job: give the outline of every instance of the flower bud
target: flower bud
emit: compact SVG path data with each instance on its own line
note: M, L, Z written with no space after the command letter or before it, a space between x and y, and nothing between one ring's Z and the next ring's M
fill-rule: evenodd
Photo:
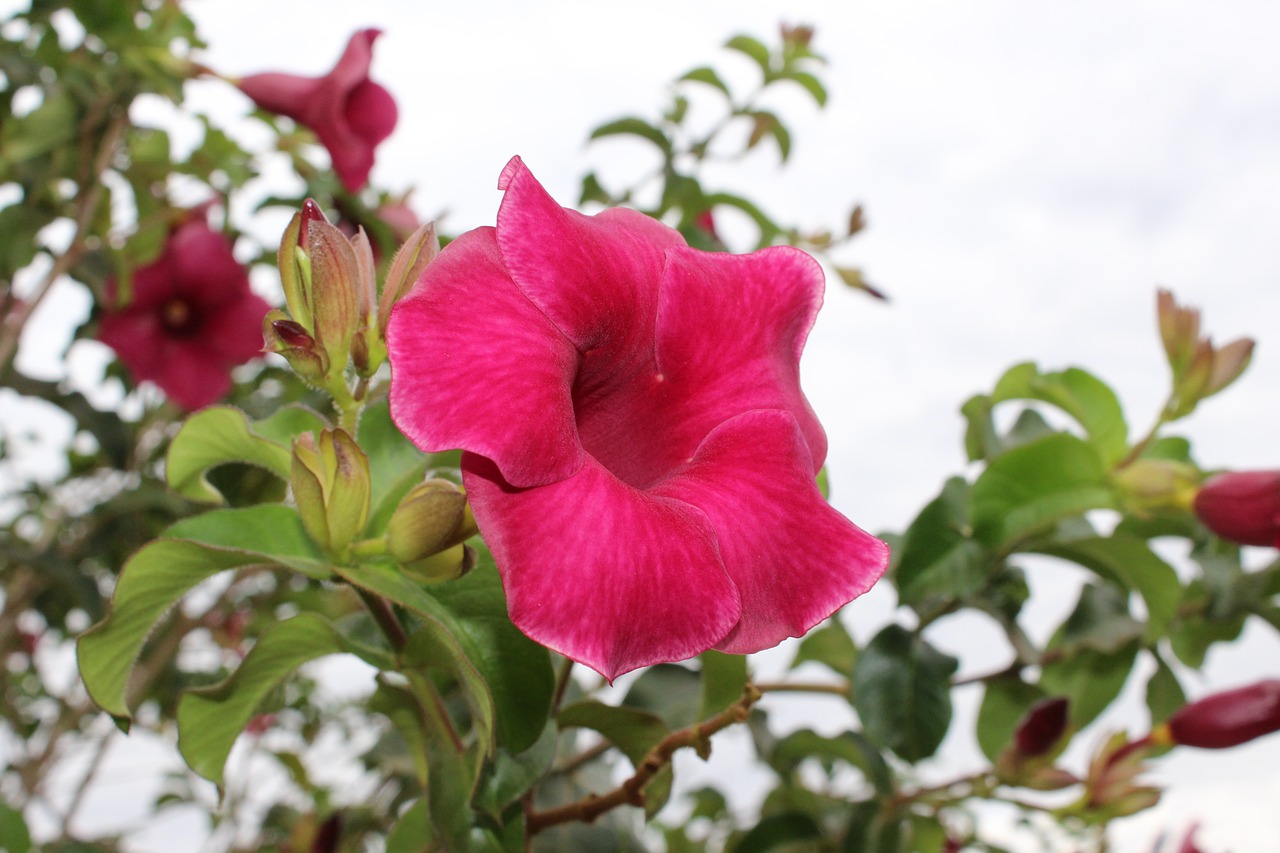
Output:
M439 245L434 222L429 222L413 232L396 253L391 263L377 306L379 340L384 339L392 307L416 282L428 264L439 252Z
M1069 700L1065 697L1052 697L1040 701L1030 708L1019 723L1014 734L1014 745L1019 755L1025 757L1037 757L1050 752L1061 740L1067 729Z
M389 521L386 536L389 553L400 563L408 564L460 544L478 531L464 494L457 486L447 480L429 479L413 488L402 500Z
M445 550L412 562L403 563L401 567L405 575L421 583L428 584L458 579L476 566L476 552L471 548L463 544L457 544Z
M313 434L305 433L295 440L290 481L299 514L309 535L332 555L340 559L349 545L362 531L367 521L370 502L371 479L367 457L352 437L342 429L326 430L321 431L318 440Z
M1161 290L1158 294L1157 311L1161 338L1173 376L1173 392L1166 414L1171 419L1183 417L1195 409L1200 401L1226 388L1240 376L1248 365L1254 345L1251 339L1240 339L1221 347L1215 347L1207 336L1200 336L1200 315L1198 310L1178 306L1170 292Z
M282 355L300 376L309 380L317 380L327 372L328 362L326 355L317 348L315 340L300 323L289 319L285 313L278 309L273 309L264 317L263 326L264 350Z
M1208 528L1221 537L1245 545L1280 547L1280 470L1228 472L1212 477L1200 489L1195 497L1193 506L1196 515Z
M1127 505L1140 512L1171 508L1184 510L1190 506L1195 494L1200 474L1194 466L1176 460L1140 458L1116 472L1113 478L1114 483L1125 498Z
M1183 707L1152 733L1152 741L1160 744L1190 746L1208 749L1224 749L1247 742L1280 729L1280 679L1268 679L1248 686L1211 695Z

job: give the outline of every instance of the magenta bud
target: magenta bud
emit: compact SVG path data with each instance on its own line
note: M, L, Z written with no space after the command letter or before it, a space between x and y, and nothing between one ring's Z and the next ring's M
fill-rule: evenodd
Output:
M1185 706L1173 714L1156 732L1153 739L1159 742L1210 749L1223 749L1241 744L1280 730L1280 679L1268 679L1243 687L1211 695Z
M313 222L328 222L320 206L312 198L307 198L302 205L301 212L300 228L298 236L298 246L306 250L308 246L309 234L309 225Z
M1196 494L1193 506L1196 515L1210 530L1224 538L1241 544L1280 547L1280 470L1265 471L1243 471L1223 473L1209 479Z
M1046 754L1060 741L1067 728L1069 703L1067 697L1052 697L1036 703L1024 716L1018 725L1014 735L1014 745L1019 755L1026 757L1034 757Z
M314 347L315 343L314 339L301 324L291 320L274 320L272 324L272 328L281 341L289 347L295 348L310 349Z

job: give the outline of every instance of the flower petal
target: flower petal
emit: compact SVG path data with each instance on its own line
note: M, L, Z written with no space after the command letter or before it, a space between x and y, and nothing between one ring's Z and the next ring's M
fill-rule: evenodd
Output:
M554 484L525 490L511 488L487 459L463 454L464 482L479 526L501 572L511 620L531 638L598 671L609 679L646 665L692 657L715 644L738 621L740 610L738 596L718 557L714 532L703 513L685 503L644 493L626 485L589 457L577 475Z
M508 482L523 488L567 478L582 466L583 454L575 425L571 389L578 359L575 349L513 284L503 268L492 227L466 233L447 246L427 267L420 281L393 309L388 329L388 346L392 364L391 403L394 422L418 446L429 451L462 448L493 460Z
M202 343L208 346L227 369L246 362L262 354L264 343L262 329L263 318L271 308L270 304L256 294L246 290L234 301L221 306L206 317L200 333Z
M381 85L369 80L364 80L356 85L348 96L344 108L344 116L352 131L372 148L387 138L394 131L398 118L398 110L393 96Z
M813 258L792 247L772 247L746 255L731 255L679 248L670 251L662 284L657 327L657 364L679 416L671 415L672 429L684 438L679 443L687 455L712 429L734 415L754 409L781 409L793 414L810 449L813 474L821 468L828 448L825 433L800 388L799 359L807 336L821 304L824 285L822 270Z
M249 291L249 280L247 271L234 257L232 244L226 235L209 228L205 221L193 219L179 226L169 237L166 253L170 260L170 273L177 296L181 296L193 302L202 313L217 310L220 306L238 300Z
M202 342L170 340L152 357L156 360L151 363L146 374L135 373L135 378L146 378L158 385L172 401L188 411L200 409L225 397L231 388L230 367L209 344Z
M504 263L514 282L582 352L597 350L599 371L589 371L579 379L588 394L598 382L651 364L658 291L666 248L684 244L678 232L633 210L612 209L590 217L559 206L526 168L518 156L506 165L498 185L506 192L497 217L498 238Z
M810 471L811 451L793 416L786 411L750 411L728 420L709 435L685 468L652 490L653 495L671 497L701 509L715 529L723 562L737 589L742 605L741 621L715 647L729 653L748 654L772 647L788 637L799 637L854 598L867 591L886 569L889 548L848 521L822 499Z

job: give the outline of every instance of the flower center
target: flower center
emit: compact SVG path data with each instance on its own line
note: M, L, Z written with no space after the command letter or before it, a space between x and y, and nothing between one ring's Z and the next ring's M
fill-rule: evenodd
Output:
M162 307L160 313L162 322L168 331L178 336L187 336L193 334L198 324L196 315L188 301L181 298L174 298L165 303Z

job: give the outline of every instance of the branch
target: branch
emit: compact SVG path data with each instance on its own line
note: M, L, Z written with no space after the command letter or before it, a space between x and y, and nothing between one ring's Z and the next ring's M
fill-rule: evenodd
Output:
M634 774L615 789L603 795L591 795L582 800L544 811L526 810L526 830L529 837L551 826L574 821L590 823L604 813L625 804L641 807L645 804L645 787L659 772L669 764L674 753L681 748L695 747L703 743L713 734L733 724L745 722L753 705L758 701L762 694L754 685L747 684L741 698L726 710L702 722L670 734L650 750L636 768Z

